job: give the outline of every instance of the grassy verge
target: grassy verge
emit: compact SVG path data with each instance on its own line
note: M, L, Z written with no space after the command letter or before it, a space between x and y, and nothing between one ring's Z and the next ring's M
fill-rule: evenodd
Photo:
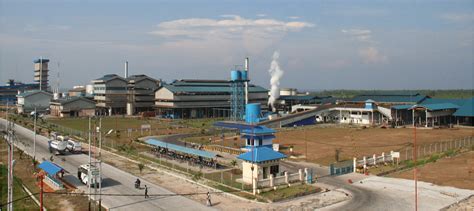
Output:
M259 194L263 197L273 202L281 201L284 200L288 200L294 198L319 192L321 191L321 189L317 187L305 184L294 184L290 187L281 188L277 188L277 190L272 190Z
M24 198L24 199L17 201L13 203L13 208L17 210L34 210L39 209L39 206L29 197L27 197L28 193L23 189L21 180L19 178L15 177L14 181L13 194L14 200L17 199ZM7 203L7 195L8 191L7 180L7 169L6 165L0 165L0 204L3 204L2 205ZM0 207L0 209L4 209L6 210L7 205Z

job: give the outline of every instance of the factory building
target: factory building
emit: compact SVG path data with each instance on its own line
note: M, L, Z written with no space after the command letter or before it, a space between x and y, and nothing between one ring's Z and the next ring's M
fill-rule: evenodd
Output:
M49 105L52 98L53 98L53 94L50 93L45 91L37 90L32 90L34 91L30 91L22 93L17 95L17 109L18 113L28 113L34 111L36 108L37 112L45 112L49 109Z
M196 118L219 117L229 117L230 113L230 104L232 89L232 82L225 80L180 80L169 84L163 84L155 93L155 106L158 114L165 117L172 118ZM259 103L265 106L267 105L268 97L268 90L262 87L250 84L248 84L248 99L249 103ZM268 109L266 106L264 109Z
M50 104L50 110L51 115L59 117L80 117L95 116L95 110L96 106L95 102L84 97L75 96L77 97L70 97L52 100Z
M112 115L113 114L125 114L126 110L127 96L127 88L128 82L126 79L115 74L109 74L97 79L92 81L94 89L94 99L99 114L105 115L106 114Z
M17 100L17 94L25 92L39 89L39 84L26 84L19 82L17 82L12 79L9 79L5 86L0 86L0 104L16 104Z
M154 95L155 91L160 85L160 81L144 75L132 75L128 78L124 78L115 74L109 74L92 81L93 85L94 98L99 114L124 114L133 115L139 112L148 111L153 111L153 108L155 101Z
M145 75L132 75L127 78L128 82L127 91L127 115L133 115L140 112L153 111L155 102L155 92L160 85L160 81Z

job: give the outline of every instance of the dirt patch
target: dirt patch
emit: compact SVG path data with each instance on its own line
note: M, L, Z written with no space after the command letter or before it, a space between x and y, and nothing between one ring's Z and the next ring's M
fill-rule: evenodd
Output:
M310 127L305 129L288 129L277 132L274 143L279 143L283 152L290 153L290 146L293 146L293 150L294 154L304 157L307 153L309 162L310 161L322 164L328 164L335 161L336 148L340 150L339 156L339 160L350 159L353 157L360 157L375 154L387 153L392 150L396 151L412 145L413 139L413 129L404 128L398 129L391 129L369 128L365 129L359 128L326 128ZM471 136L473 135L474 129L419 129L417 132L417 141L419 145L451 140Z
M433 163L430 163L418 168L418 180L428 182L438 185L443 186L451 186L464 189L469 189L474 190L474 150L469 152L463 153L453 157L449 157L441 159ZM404 172L392 174L391 176L394 177L408 179L413 179L413 171L404 171Z

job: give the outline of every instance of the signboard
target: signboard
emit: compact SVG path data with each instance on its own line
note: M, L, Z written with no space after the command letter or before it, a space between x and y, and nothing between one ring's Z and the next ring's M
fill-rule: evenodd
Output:
M91 175L96 176L100 175L99 174L99 170L98 169L94 169L91 171Z
M392 152L391 154L392 158L400 158L400 152Z

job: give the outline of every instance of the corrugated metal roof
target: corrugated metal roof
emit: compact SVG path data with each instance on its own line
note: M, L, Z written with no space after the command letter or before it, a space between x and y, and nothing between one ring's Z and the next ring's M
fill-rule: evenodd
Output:
M256 147L249 151L245 153L239 155L237 158L243 160L251 162L255 162L257 163L266 161L277 160L282 159L287 157L287 156L268 147L262 146L260 147Z
M33 91L29 91L18 94L17 97L25 97L41 92L52 96L52 94L45 91L35 90L31 90Z
M451 103L456 105L461 106L465 103L469 101L471 99L456 99L438 98L427 98L420 103L424 105L427 104L434 104L447 103Z
M189 148L173 144L168 143L154 139L149 139L145 141L145 142L151 145L158 146L158 147L167 148L170 150L171 150L192 155L199 156L207 158L212 159L216 157L216 155L217 154L206 151Z
M411 104L406 104L408 105L396 105L391 107L392 109L399 110L406 110L411 108L415 105Z
M57 165L51 162L47 161L43 161L42 163L37 166L46 172L50 175L54 175L56 174L63 169Z
M217 83L213 82L205 83L201 82L197 83L193 82L188 82L178 81L180 82L175 82L171 84L165 84L161 87L167 89L174 93L226 93L230 93L231 89L230 82L222 83ZM253 85L249 85L249 92L268 92L268 90L262 87Z
M465 103L452 115L456 116L459 116L474 117L474 98L470 98L472 99L467 99Z
M348 101L355 102L364 102L370 99L376 102L381 103L418 103L422 101L428 97L424 95L415 94L417 95L360 95L356 96L350 100Z
M270 128L263 126L259 126L251 129L244 129L243 128L242 133L247 134L272 134L276 132L276 131Z
M431 111L441 110L450 109L458 109L459 107L460 106L450 103L440 103L436 104L421 104L413 106L412 108L418 107L422 107L427 109Z

